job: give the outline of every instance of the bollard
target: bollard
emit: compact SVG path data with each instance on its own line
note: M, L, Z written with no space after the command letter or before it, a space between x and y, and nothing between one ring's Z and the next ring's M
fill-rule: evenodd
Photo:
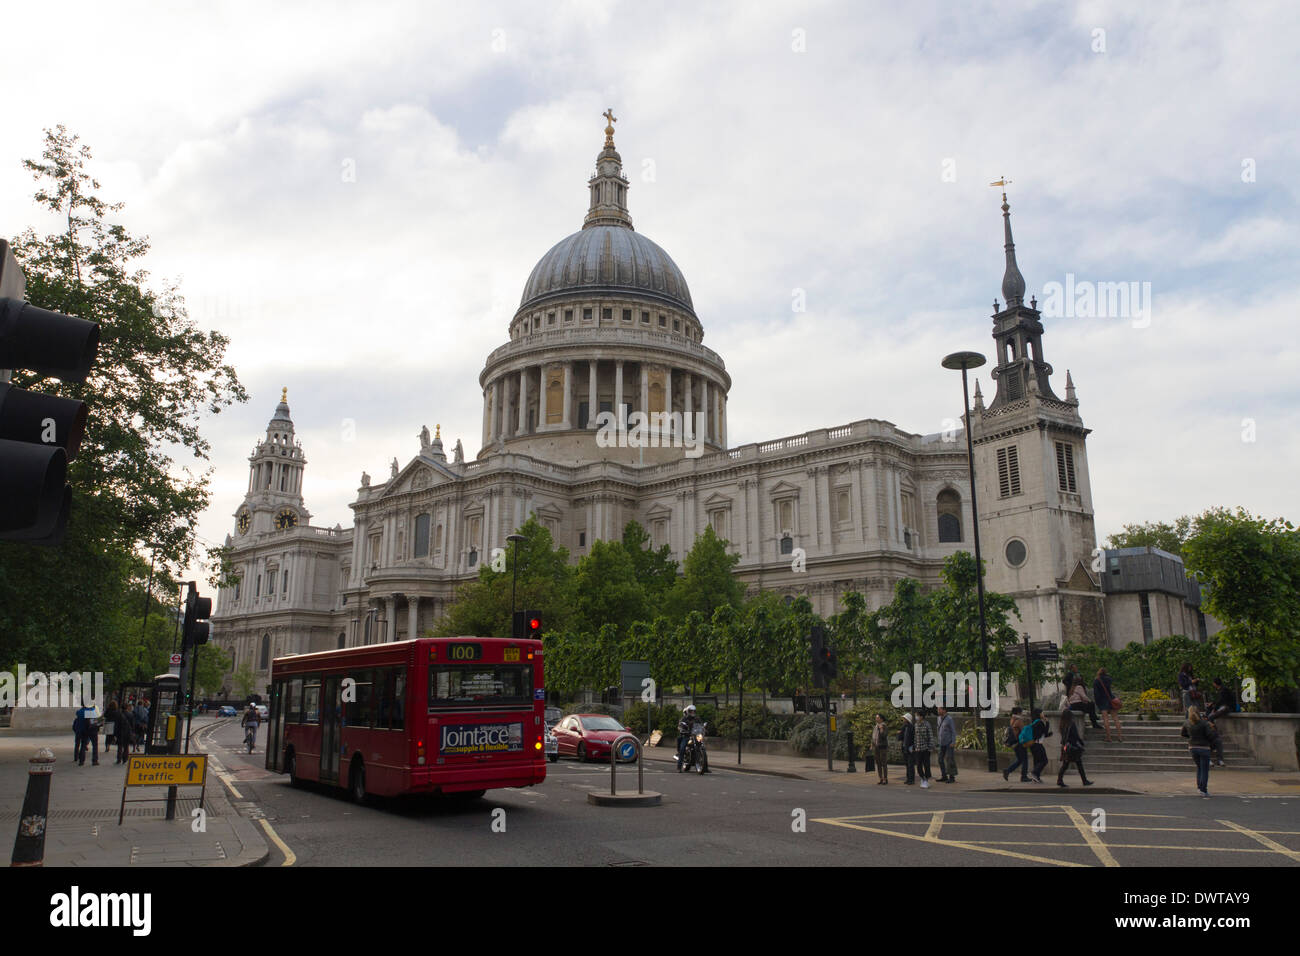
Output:
M848 761L847 772L856 772L854 736L852 730L846 731L846 739L848 754Z
M44 848L51 780L56 758L50 748L42 748L29 761L29 778L11 861L12 867L43 866Z

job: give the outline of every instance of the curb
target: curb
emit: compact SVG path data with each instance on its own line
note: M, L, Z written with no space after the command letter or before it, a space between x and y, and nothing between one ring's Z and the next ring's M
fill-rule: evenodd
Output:
M221 867L244 867L261 866L269 860L271 855L270 847L256 826L249 820L240 815L229 801L227 785L219 776L216 780L217 785L211 792L210 803L218 804L224 808L224 812L214 814L228 820L241 844L241 852L235 859L212 864ZM201 753L208 754L202 740L197 735L193 738L197 750Z

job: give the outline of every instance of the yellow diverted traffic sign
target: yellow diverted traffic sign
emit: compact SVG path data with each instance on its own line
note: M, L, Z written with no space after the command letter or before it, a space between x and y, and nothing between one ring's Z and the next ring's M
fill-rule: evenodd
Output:
M206 754L183 754L179 755L132 755L128 765L125 786L166 786L205 785L207 764Z

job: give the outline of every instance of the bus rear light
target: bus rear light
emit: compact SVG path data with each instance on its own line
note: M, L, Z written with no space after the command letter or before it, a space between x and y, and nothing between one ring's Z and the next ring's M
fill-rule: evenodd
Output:
M540 741L535 742L535 749L540 751L543 747L543 743L539 740Z

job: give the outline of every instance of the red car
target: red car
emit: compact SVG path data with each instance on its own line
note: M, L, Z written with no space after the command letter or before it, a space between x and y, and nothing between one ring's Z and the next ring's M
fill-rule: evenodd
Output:
M611 746L618 737L629 734L629 730L613 717L593 714L579 714L565 717L553 729L561 756L574 756L581 760L594 759L609 760ZM630 740L625 740L618 747L617 759L621 762L635 761L637 746Z

